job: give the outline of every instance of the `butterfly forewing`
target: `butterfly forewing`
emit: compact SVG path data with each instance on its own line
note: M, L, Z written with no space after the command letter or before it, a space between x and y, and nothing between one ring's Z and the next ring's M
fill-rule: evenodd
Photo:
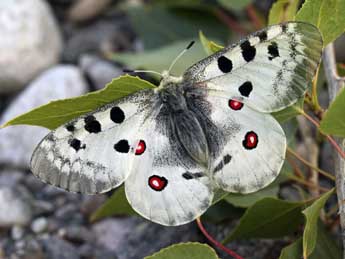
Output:
M218 94L240 101L259 111L266 112L271 112L280 110L292 104L306 92L308 85L314 74L319 62L321 56L322 44L321 36L317 28L310 24L299 22L289 22L284 24L274 25L263 30L257 32L244 39L238 44L227 47L211 56L194 65L185 72L184 77L185 79L194 83L196 87L206 88L209 90L213 90Z
M151 107L151 101L153 94L153 90L145 90L105 106L93 112L80 117L62 126L51 132L43 139L34 152L31 162L32 172L44 181L51 184L75 192L90 193L98 193L107 191L121 184L126 178L130 172L129 167L134 156L135 150L138 140L136 134L140 125L148 114L148 107Z

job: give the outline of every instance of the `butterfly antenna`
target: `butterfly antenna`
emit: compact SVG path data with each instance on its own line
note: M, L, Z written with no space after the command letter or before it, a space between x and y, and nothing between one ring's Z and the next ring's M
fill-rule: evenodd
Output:
M170 74L170 72L173 67L180 58L194 45L195 41L191 41L186 48L182 51L181 52L173 61L170 66L168 70L168 74Z
M156 71L148 70L135 70L127 69L123 69L123 72L126 73L150 73L160 75L158 76L162 77L164 76L160 73Z

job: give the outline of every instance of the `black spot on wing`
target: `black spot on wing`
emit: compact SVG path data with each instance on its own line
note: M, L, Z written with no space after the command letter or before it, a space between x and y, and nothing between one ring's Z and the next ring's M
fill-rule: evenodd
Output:
M76 131L75 130L75 126L72 124L68 124L66 127L67 131L72 132Z
M85 147L85 144L82 145L81 141L78 139L74 138L75 139L71 139L69 142L69 144L73 149L74 147L75 151L79 151L81 149L85 149L86 145Z
M249 41L247 40L240 44L240 47L242 51L242 55L245 61L248 62L252 61L255 57L256 53L256 48L253 46L251 46Z
M122 140L118 141L114 146L114 148L117 152L124 153L128 153L130 149L130 148L129 144L127 140Z
M284 33L286 33L288 28L287 26L288 26L286 23L281 25L282 31Z
M218 67L223 73L227 73L231 72L231 71L233 67L232 61L226 57L224 56L220 56L217 61L218 65Z
M101 130L101 125L96 119L93 115L88 115L90 116L85 117L84 121L85 123L85 127L84 125L85 130L86 130L90 133L99 133Z
M215 173L223 169L223 167L229 163L230 163L230 162L232 158L232 156L228 154L226 154L223 158L223 160L215 167L213 172Z
M225 165L229 163L230 162L232 158L231 155L228 154L224 156L223 160Z
M267 57L270 59L268 60L273 60L274 58L279 57L279 51L278 46L276 42L272 42L268 47L268 54L271 56Z
M239 88L239 91L242 96L249 97L250 94L253 89L253 86L251 82L249 81L244 82Z
M265 31L263 31L257 34L259 35L257 35L259 38L261 43L262 42L267 40L267 32Z
M110 117L113 122L118 123L122 123L124 121L125 117L125 115L122 109L118 107L113 107L110 112Z
M187 180L198 178L203 177L204 175L204 173L200 172L195 172L197 173L188 172L188 171L184 173L183 172L182 177L185 178Z

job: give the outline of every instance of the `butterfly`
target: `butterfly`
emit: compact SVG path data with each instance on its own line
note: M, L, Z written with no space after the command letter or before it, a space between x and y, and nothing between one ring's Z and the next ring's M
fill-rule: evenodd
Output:
M88 194L104 193L124 183L126 196L133 209L145 218L162 225L173 226L188 223L201 215L211 206L215 191L220 190L244 194L254 192L270 184L278 175L285 158L286 138L280 125L270 113L279 111L293 104L305 94L309 83L315 74L322 52L322 40L319 30L311 24L300 22L288 22L268 27L254 33L243 39L239 43L229 46L189 67L180 78L165 72L159 86L153 89L145 89L103 106L92 112L76 118L52 131L42 140L33 153L31 167L33 174L45 182L70 191Z

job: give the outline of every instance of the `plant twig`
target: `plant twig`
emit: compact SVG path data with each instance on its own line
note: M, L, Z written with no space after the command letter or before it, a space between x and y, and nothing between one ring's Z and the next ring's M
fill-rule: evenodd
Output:
M247 34L247 32L237 21L232 18L223 10L219 8L217 8L213 10L218 19L222 21L227 27L233 31L243 35Z
M324 136L325 136L330 143L335 149L342 158L345 159L345 153L344 151L332 137L328 135L321 132L320 133ZM305 117L313 124L319 129L320 125L319 122L314 119L302 110L297 108L296 108L300 113L302 115Z
M253 4L249 4L246 9L248 15L250 19L256 30L262 29L263 25L260 19L257 14L257 12L254 7Z
M289 179L306 186L314 190L318 190L324 192L326 192L330 190L330 189L325 188L318 185L316 185L313 183L300 178L295 176L289 176ZM318 197L317 195L316 197Z
M340 224L342 233L343 253L343 258L345 258L345 206L344 202L345 198L345 164L344 155L343 157L339 151L334 153L335 166L336 186L338 201L339 208ZM332 102L335 98L340 89L344 87L344 78L339 77L337 73L336 63L334 47L332 42L325 47L324 52L324 67L326 79L327 79L329 96L329 101ZM337 138L337 145L339 145L342 152L344 152L345 146L345 141Z
M332 174L325 171L317 167L316 167L311 163L306 160L294 151L289 147L287 147L287 149L288 153L289 153L295 157L299 160L304 164L309 167L315 170L327 178L331 179L331 180L335 181L335 177Z
M207 232L202 223L200 217L196 219L197 224L200 230L207 239L213 244L220 249L224 251L228 254L235 258L236 259L245 259L232 250L224 246L224 245L217 241Z
M292 167L295 174L298 178L305 179L305 177L303 173L299 167L297 165L291 158L287 157L286 158L287 160Z
M313 169L318 167L318 163L319 149L317 144L313 136L313 132L312 131L311 126L304 117L297 117L297 122L298 120L299 127L307 153L308 159L309 160L311 165L310 169L310 173L308 179L308 181L314 185L314 186L318 186L319 184L319 175L315 169ZM316 197L320 195L320 193L318 189L312 188L313 189L309 189L309 190L312 195L312 196Z

